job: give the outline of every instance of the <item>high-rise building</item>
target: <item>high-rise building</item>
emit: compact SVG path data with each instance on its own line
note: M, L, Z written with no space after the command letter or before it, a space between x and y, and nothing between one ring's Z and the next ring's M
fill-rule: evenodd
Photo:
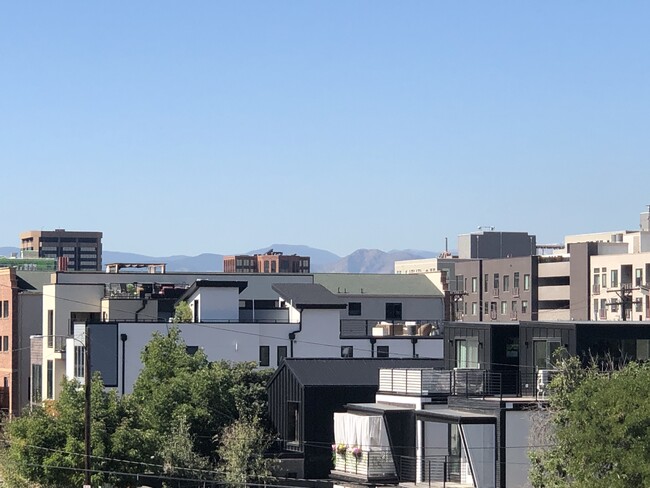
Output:
M21 244L21 251L37 251L39 257L58 259L58 269L74 271L100 271L102 267L102 232L68 231L64 229L56 229L52 231L28 231L20 234Z

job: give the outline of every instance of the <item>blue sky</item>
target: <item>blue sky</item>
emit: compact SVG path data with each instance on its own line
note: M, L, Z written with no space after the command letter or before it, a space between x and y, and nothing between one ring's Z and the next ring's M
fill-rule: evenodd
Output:
M447 235L453 247L457 236L483 225L538 234L538 242L558 242L568 233L637 228L640 213L650 201L650 2L427 2L329 1L314 2L144 2L5 2L0 5L0 161L3 177L0 202L4 211L0 245L17 245L19 232L30 229L102 230L105 248L156 255L241 252L279 242L323 247L342 255L359 248L441 250Z

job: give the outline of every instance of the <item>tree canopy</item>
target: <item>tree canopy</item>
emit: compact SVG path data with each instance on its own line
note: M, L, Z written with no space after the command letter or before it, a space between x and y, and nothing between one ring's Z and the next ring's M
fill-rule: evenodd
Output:
M120 487L133 486L137 474L147 473L152 476L197 479L223 479L226 475L218 470L219 458L218 447L214 440L240 419L258 419L266 410L265 386L271 374L270 370L258 370L255 363L210 362L202 350L188 351L177 327L173 325L167 334L155 334L142 353L143 368L131 394L120 397L112 390L105 390L99 374L93 378L91 401L93 486L106 482ZM4 447L0 451L0 478L10 487L28 486L30 482L53 487L81 486L84 473L84 392L78 382L64 380L60 397L4 424ZM263 443L248 445L249 449L264 448ZM267 471L253 475L264 477Z
M532 466L530 476L531 483L537 488L583 487L604 488L621 488L650 485L650 395L650 364L630 363L619 369L604 373L594 366L583 369L575 358L560 363L560 373L551 383L550 405L547 416L549 430L531 440L536 447L531 453Z

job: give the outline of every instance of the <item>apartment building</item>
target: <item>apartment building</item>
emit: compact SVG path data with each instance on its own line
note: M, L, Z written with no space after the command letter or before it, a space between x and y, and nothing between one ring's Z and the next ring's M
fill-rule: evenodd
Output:
M519 257L528 256L536 254L536 236L530 235L526 232L507 232L495 231L491 228L488 230L481 230L471 233L458 236L458 257L461 259L491 259L511 257Z
M306 256L290 255L286 255L281 252L270 250L264 254L224 256L223 261L224 272L229 273L310 273L310 257Z
M30 335L40 333L40 318L42 302L42 286L49 281L50 273L44 272L27 272L9 268L0 268L0 410L10 415L17 415L29 402L31 383L30 360Z
M56 259L58 264L58 269L80 271L98 271L102 269L102 232L68 231L64 229L56 229L52 231L28 231L20 234L21 246L21 251L33 251L38 252L38 257Z
M321 276L310 274L252 274L248 275L217 273L155 273L121 272L115 273L57 272L44 290L41 339L40 354L34 355L35 366L42 371L40 382L43 399L56 398L62 377L79 377L85 327L88 322L94 333L113 330L99 342L109 341L110 346L102 345L99 350L118 352L109 354L115 361L125 358L127 375L138 373L131 365L154 331L164 332L169 325L175 303L180 299L186 300L193 311L193 323L180 326L189 344L204 347L211 358L238 361L259 361L260 365L275 367L283 357L292 355L304 357L442 357L441 329L443 294L425 277L414 275L335 275ZM348 302L353 302L352 325L346 321ZM130 388L130 377L119 383L119 388ZM197 290L197 296L182 297L191 290ZM308 327L309 320L317 320L318 326ZM246 283L242 285L224 287L227 283Z

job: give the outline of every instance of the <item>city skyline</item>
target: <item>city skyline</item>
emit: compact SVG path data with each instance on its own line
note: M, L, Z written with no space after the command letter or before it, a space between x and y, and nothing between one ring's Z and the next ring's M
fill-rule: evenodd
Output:
M523 5L515 2L452 4L415 2L405 5L382 2L262 3L232 4L195 1L190 7L169 2L104 4L5 4L0 15L0 55L6 75L0 79L0 160L6 175L1 202L6 209L3 245L17 245L20 231L59 228L104 232L104 248L153 255L244 252L272 242L308 245L344 256L359 248L443 250L445 236L453 248L457 236L484 226L536 234L540 243L561 242L564 235L638 227L638 216L650 202L644 190L650 174L650 148L647 138L650 116L650 60L645 53L650 37L645 25L650 7L642 2Z

